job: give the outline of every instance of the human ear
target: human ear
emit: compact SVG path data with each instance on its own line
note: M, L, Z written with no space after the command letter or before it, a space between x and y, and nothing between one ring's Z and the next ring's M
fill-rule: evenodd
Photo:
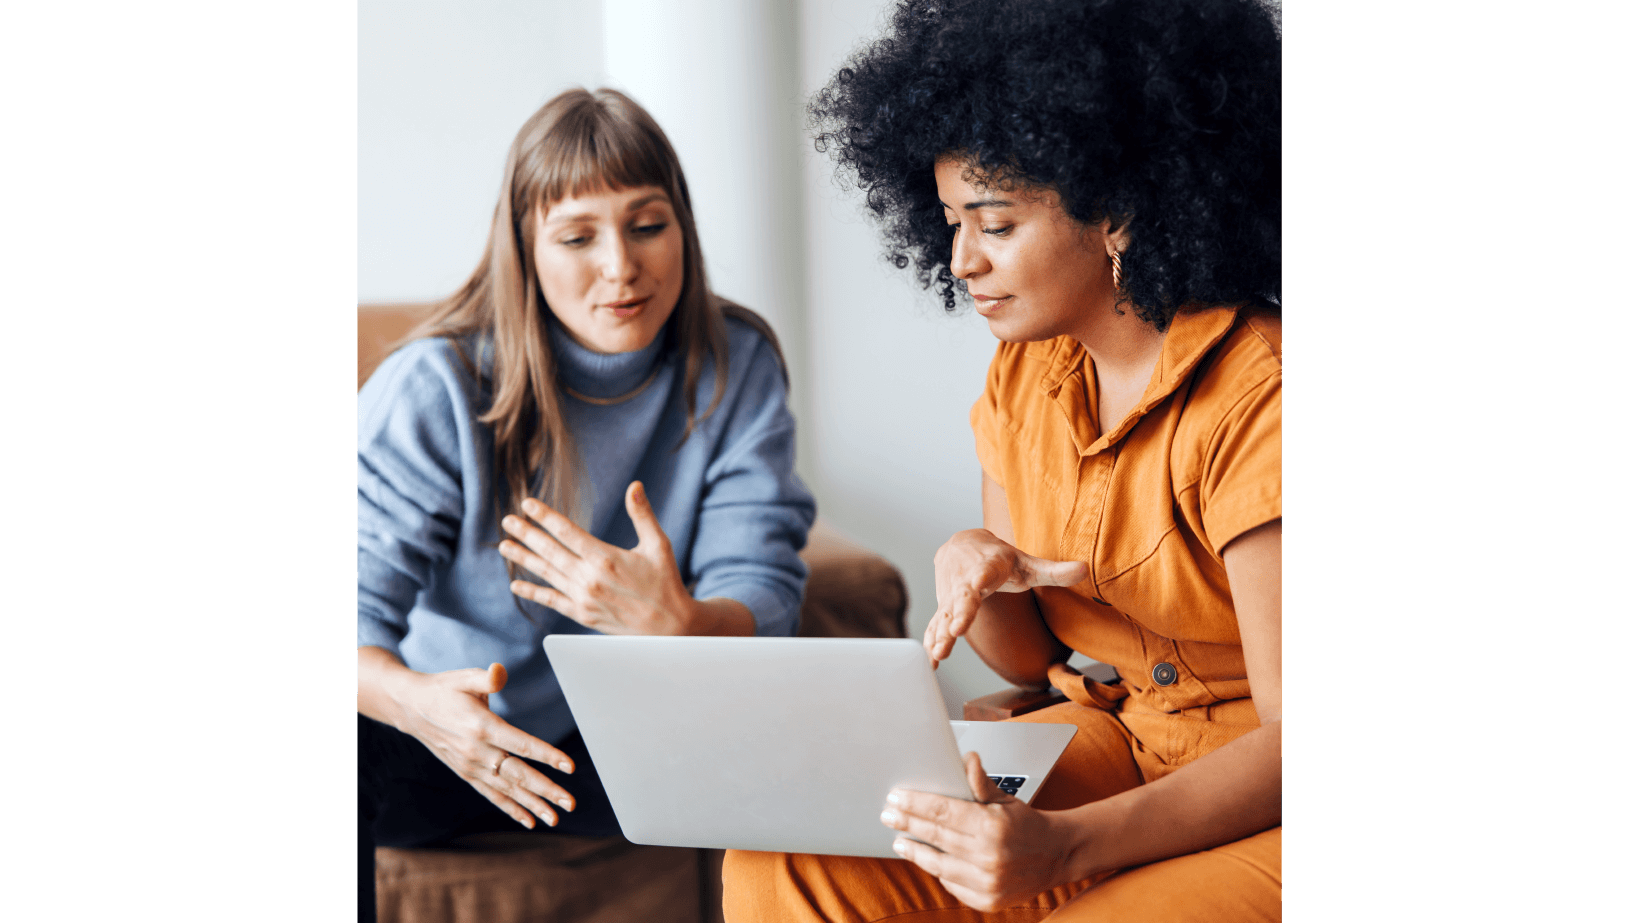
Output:
M1112 229L1113 223L1111 219L1107 218L1101 222L1099 229L1104 242L1104 248L1107 255L1113 257L1125 251L1130 241L1128 223L1125 219L1113 233Z

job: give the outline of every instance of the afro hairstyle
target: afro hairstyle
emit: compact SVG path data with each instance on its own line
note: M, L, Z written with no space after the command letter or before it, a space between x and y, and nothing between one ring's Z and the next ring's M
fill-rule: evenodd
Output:
M1254 0L902 0L893 11L886 34L855 53L808 105L816 148L836 158L840 183L857 185L885 235L887 258L901 269L913 265L920 285L938 289L948 311L955 310L958 281L950 272L951 236L935 186L934 165L941 157L959 156L987 186L1053 189L1069 216L1089 226L1105 220L1128 231L1117 310L1129 305L1141 319L1163 330L1181 305L1261 303L1280 307L1280 12Z

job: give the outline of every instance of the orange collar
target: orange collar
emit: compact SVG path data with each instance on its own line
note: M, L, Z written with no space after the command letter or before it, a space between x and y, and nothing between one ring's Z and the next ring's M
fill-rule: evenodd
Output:
M1079 342L1070 336L1059 337L1048 358L1048 367L1039 385L1042 393L1065 409L1080 454L1087 456L1103 450L1123 438L1137 423L1140 418L1167 398L1191 375L1202 360L1230 331L1238 315L1237 306L1181 308L1170 323L1164 339L1163 349L1141 400L1117 426L1095 435L1097 390L1092 362ZM1085 386L1067 390L1065 386L1077 371L1084 371ZM1066 402L1081 403L1085 400L1093 402L1084 408L1072 408Z

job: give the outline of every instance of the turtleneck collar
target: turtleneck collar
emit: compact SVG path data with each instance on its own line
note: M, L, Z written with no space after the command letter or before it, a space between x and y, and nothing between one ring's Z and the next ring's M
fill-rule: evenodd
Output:
M577 343L551 313L547 312L550 342L561 382L571 390L594 398L608 398L620 396L637 388L651 375L660 359L666 333L664 328L647 347L632 352L609 354L596 352Z

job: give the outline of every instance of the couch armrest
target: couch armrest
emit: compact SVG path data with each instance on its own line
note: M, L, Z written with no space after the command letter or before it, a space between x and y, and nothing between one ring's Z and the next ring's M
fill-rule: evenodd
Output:
M432 311L434 305L430 303L411 303L407 304L375 304L359 306L357 339L358 353L358 387L362 387L376 367L388 356L393 346L401 340Z
M802 605L798 635L804 637L906 638L908 595L901 573L886 559L849 541L821 518L816 521L801 556L811 569Z
M992 721L1005 720L1067 700L1064 694L1051 686L1043 691L1017 686L965 702L963 712L964 721Z
M1069 700L1064 693L1051 685L1040 690L1017 686L964 702L964 720L975 721L1005 720ZM1078 668L1079 672L1097 682L1109 685L1120 683L1115 667L1095 661Z

